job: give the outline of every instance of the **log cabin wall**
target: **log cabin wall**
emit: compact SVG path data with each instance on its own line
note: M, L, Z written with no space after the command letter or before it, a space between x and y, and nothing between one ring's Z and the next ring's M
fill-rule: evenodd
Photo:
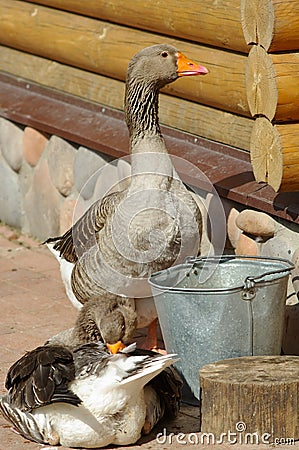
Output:
M16 77L12 84L20 78L85 100L90 103L120 110L123 104L124 82L128 60L143 47L162 42L172 43L193 59L207 66L210 72L208 77L183 79L164 89L160 100L160 117L163 124L191 134L195 137L208 139L233 148L224 149L235 157L234 148L240 149L236 156L244 161L250 156L256 180L267 182L276 190L299 191L299 153L298 142L299 128L298 59L299 39L298 2L294 0L225 0L217 2L210 0L203 1L187 0L163 2L95 0L38 0L34 1L0 0L0 72ZM246 192L239 202L250 205L250 193ZM273 201L274 195L266 188L266 202ZM76 141L76 130L69 135ZM260 189L252 184L251 191ZM114 157L119 154L108 150ZM224 182L223 193L228 188ZM238 201L238 193L232 198ZM255 206L259 207L259 203L255 198ZM57 124L57 135L61 131ZM10 117L8 111L3 116ZM27 114L34 116L34 111Z
M263 0L255 0L249 1L241 0L241 11L242 25L246 42L251 48L247 59L246 76L246 86L248 103L251 115L255 118L250 145L251 160L256 180L268 182L275 190L286 191L299 191L299 40L299 2L295 1Z
M60 1L56 0L28 2L16 0L0 0L0 11L2 22L0 30L1 58L0 69L39 83L121 110L123 103L124 82L128 61L141 48L161 42L168 42L177 46L190 57L208 66L210 71L209 79L183 80L165 89L161 101L161 121L167 125L208 138L249 151L251 130L253 124L246 97L245 74L248 47L245 43L240 22L240 1L218 2L222 6L215 6L213 1L199 2L192 0L164 4L151 2L151 16L146 13L148 2L140 1ZM215 36L215 30L220 20L219 36Z

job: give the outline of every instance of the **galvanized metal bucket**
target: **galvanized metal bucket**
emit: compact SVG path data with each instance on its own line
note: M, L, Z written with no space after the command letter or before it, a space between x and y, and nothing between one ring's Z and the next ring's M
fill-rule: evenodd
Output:
M149 279L157 310L164 341L168 352L177 353L180 360L175 364L195 396L199 400L199 370L203 365L223 359L251 355L280 355L284 327L286 294L288 277L293 265L289 261L276 258L229 256L190 258L184 263L153 274Z

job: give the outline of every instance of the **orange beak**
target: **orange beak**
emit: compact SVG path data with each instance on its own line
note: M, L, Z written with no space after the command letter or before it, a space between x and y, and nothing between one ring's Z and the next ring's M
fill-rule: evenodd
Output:
M180 52L178 52L177 63L178 61L178 71L177 69L178 76L185 76L200 75L204 75L208 73L210 71L203 66L199 65L195 63L189 59L183 54Z
M125 345L120 341L119 341L114 344L106 344L106 345L109 350L111 354L116 354L121 351L121 350L125 348Z

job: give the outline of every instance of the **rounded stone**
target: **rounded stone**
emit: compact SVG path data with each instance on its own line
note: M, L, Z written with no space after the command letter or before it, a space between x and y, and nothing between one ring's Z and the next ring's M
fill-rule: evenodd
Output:
M242 232L238 226L236 224L236 220L239 215L240 214L238 210L234 208L231 208L230 212L228 213L227 222L227 233L229 241L234 249L235 248L236 248L239 238Z
M34 170L32 166L25 160L24 159L18 175L19 182L21 190L23 196L27 193L30 188L32 184L32 177L33 179Z
M236 219L236 225L243 231L249 234L256 236L270 237L274 236L276 228L276 224L273 218L265 213L259 212L252 210L247 210L240 211L240 213Z
M19 184L18 176L11 168L0 154L0 178L1 182L0 197L0 220L7 224L17 228L21 228L22 224L22 197Z
M254 240L242 233L239 237L236 247L235 251L236 255L243 256L258 256L259 251L258 250L258 246L256 242Z
M38 162L44 150L48 140L46 136L40 132L30 127L26 127L23 134L23 153L26 160L30 165L34 167Z
M77 190L85 201L92 197L96 183L101 171L100 169L106 165L110 158L83 147L79 147L74 160L74 183Z
M261 244L261 255L264 256L274 257L286 259L291 260L296 250L299 246L299 234L285 227L280 226L274 237Z
M25 197L24 204L24 208L26 216L26 227L25 231L38 238L39 239L44 240L49 237L58 236L60 232L59 226L60 210L61 197L51 180L48 164L46 159L41 159L35 169L32 181L32 185Z
M51 179L54 185L63 196L69 196L73 188L73 168L76 151L74 147L66 141L56 136L52 136L47 144L46 149L49 167L49 171Z
M266 243L261 244L261 250L260 252L261 256L271 257L284 259L289 260L296 258L296 251L299 247L299 233L290 229L289 227L284 225L281 223L277 223L276 231L275 236L265 242ZM296 288L294 285L293 271L292 274L288 281L287 297L286 304L291 305L298 302L297 296L295 292Z
M77 199L69 197L64 200L64 201L61 207L60 212L60 234L64 234L65 232L71 228L74 222L74 212L76 208L77 200Z
M0 149L2 152L4 158L8 164L15 172L19 171L22 163L23 155L22 148L23 134L23 130L17 126L6 119L0 118Z

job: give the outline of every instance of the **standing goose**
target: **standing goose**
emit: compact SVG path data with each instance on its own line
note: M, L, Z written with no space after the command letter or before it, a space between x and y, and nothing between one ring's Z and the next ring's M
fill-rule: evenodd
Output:
M136 442L142 434L147 434L164 415L171 419L177 415L179 406L181 382L171 365L175 361L172 355L162 356L156 353L135 350L134 344L126 348L126 352L121 352L116 355L108 355L102 343L89 343L72 349L57 345L39 347L21 357L9 370L6 380L7 393L0 400L0 410L8 421L12 423L15 429L26 438L42 444L61 445L68 447L98 448L111 444L126 445Z
M151 46L140 51L129 62L126 81L125 108L125 116L130 138L131 168L130 184L127 188L113 193L94 203L72 228L61 237L51 238L45 241L60 262L61 272L68 296L74 305L78 308L91 299L96 299L106 305L110 302L120 302L124 297L136 315L138 328L148 326L151 334L155 329L157 315L147 282L150 273L167 268L189 255L199 254L202 229L202 220L200 211L192 196L180 179L174 168L161 133L158 117L158 100L159 90L179 77L206 74L208 70L188 59L173 46L164 44ZM154 332L148 342L149 349L156 345L156 336ZM103 334L103 341L108 342Z

